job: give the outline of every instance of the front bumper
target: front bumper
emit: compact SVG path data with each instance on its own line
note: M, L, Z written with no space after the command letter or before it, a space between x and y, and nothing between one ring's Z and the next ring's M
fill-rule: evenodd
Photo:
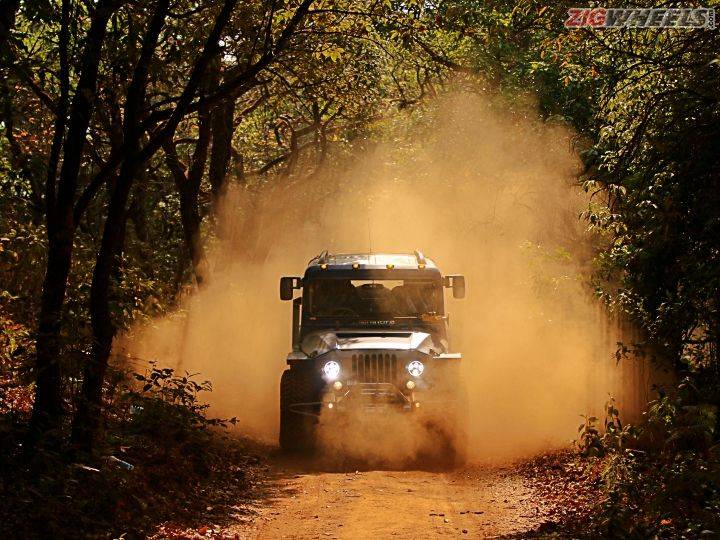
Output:
M420 402L415 392L409 391L404 392L393 383L371 383L363 382L349 385L338 391L331 388L324 393L322 404L322 409L336 413L340 413L352 410L359 410L365 412L377 412L386 411L391 409L411 412L420 407Z
M354 383L338 391L329 386L323 394L321 403L315 404L313 415L318 416L367 415L389 413L396 413L427 416L441 416L458 403L457 395L438 389L431 389L424 385L411 390L403 389L391 383Z
M330 385L324 390L321 396L321 401L304 403L295 403L290 407L293 412L300 415L318 417L322 415L340 415L350 413L380 413L394 411L405 413L415 413L421 406L420 395L414 392L403 392L395 385L391 383L355 383L343 387L341 390L336 390Z

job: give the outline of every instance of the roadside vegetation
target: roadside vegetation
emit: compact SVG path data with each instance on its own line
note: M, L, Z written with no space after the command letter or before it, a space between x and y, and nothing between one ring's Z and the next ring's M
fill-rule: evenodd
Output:
M566 30L568 1L547 6L531 1L362 2L353 0L266 2L156 0L0 1L0 453L3 530L58 536L70 530L109 531L140 514L148 517L128 530L141 534L179 512L188 517L205 499L198 494L222 477L227 494L249 489L253 458L241 443L223 437L223 420L209 419L199 396L211 389L201 379L157 366L149 374L112 356L111 341L128 324L172 310L183 295L211 279L204 250L213 237L218 202L232 182L244 189L250 202L259 186L296 182L359 158L396 117L419 111L452 84L481 89L511 103L533 98L543 119L572 126L585 169L577 181L593 197L582 218L595 235L594 271L587 278L610 312L637 328L637 342L619 344L616 362L652 362L670 371L677 383L661 389L638 425L622 423L623 414L610 403L606 419L587 418L579 433L577 462L600 500L569 527L596 535L649 537L720 533L720 361L718 354L720 275L720 35L712 30ZM240 247L262 260L250 211ZM137 466L132 472L108 456Z

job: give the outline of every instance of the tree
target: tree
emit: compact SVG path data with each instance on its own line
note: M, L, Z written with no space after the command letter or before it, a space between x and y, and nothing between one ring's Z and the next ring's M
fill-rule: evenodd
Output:
M94 339L92 356L84 371L80 405L73 421L73 442L76 447L87 452L92 450L93 439L99 424L104 378L116 329L111 316L109 295L111 286L110 277L113 263L124 241L127 204L131 188L141 165L151 158L159 148L169 143L179 123L191 109L196 109L205 121L197 147L198 157L186 180L197 185L204 169L209 135L209 108L217 94L200 95L195 101L196 93L202 89L204 81L212 81L207 75L208 68L219 53L219 44L230 19L237 0L224 0L203 48L192 68L186 84L165 124L150 136L146 145L141 146L142 124L140 113L144 102L148 73L147 65L153 53L167 8L165 0L159 0L151 23L126 97L123 136L123 161L111 195L100 248L93 274L90 303ZM232 95L243 94L251 84L251 78L274 61L291 39L295 30L302 21L313 0L303 0L275 42L271 39L266 40L266 49L257 63L250 65L233 79L234 85L222 89ZM188 242L196 249L197 231L185 231ZM186 218L182 220L184 226L196 224ZM192 195L197 194L197 189L191 185ZM181 197L187 192L181 189Z
M67 89L69 76L67 62L61 62L61 71L59 75L62 85L54 137L48 161L47 180L44 193L46 222L48 238L48 255L38 325L36 370L37 386L31 431L38 434L57 429L62 413L62 405L60 392L59 347L59 336L61 321L61 312L65 297L72 256L75 229L74 210L79 174L90 118L93 112L102 47L110 17L119 6L115 0L99 0L90 16L91 22L85 38L83 57L80 63L79 77L68 113L67 132L65 137L66 122L64 112L69 96ZM63 9L62 35L67 36L69 6L66 0ZM60 37L61 57L67 57L67 39ZM61 147L63 155L59 179L55 178Z

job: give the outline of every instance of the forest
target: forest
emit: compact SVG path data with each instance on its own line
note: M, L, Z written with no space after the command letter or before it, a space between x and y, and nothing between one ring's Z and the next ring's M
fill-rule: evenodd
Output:
M720 93L720 37L716 29L566 28L571 2L543 3L532 0L203 0L0 0L0 508L0 536L20 538L122 538L247 537L207 524L231 521L240 510L209 518L212 509L246 497L269 474L264 459L275 451L248 439L234 413L217 416L206 400L220 382L177 366L123 358L116 346L138 325L177 313L187 300L218 283L216 247L230 241L233 256L262 271L274 248L267 238L266 200L304 191L328 205L339 176L356 167L379 145L400 150L410 145L408 137L431 137L443 132L435 104L457 93L476 95L516 119L536 115L538 126L567 131L578 166L571 185L585 201L573 224L589 239L580 259L580 285L608 316L633 329L604 360L609 366L644 362L665 373L664 384L653 387L642 416L626 422L623 407L610 400L601 414L585 417L573 443L560 453L523 464L536 475L554 474L547 497L559 497L569 482L583 491L582 508L560 513L520 536L667 538L720 536ZM240 226L225 227L232 212L241 214ZM492 138L495 131L478 124L473 129ZM702 7L670 1L661 7Z

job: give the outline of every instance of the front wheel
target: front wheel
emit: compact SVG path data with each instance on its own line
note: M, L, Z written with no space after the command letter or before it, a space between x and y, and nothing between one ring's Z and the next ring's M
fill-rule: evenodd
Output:
M445 380L436 397L442 405L434 411L426 423L426 427L435 443L435 450L442 458L445 464L451 466L459 466L464 464L467 458L469 439L468 435L469 425L469 407L466 387L458 369L452 369L447 372Z
M288 452L309 451L315 447L315 433L317 425L317 419L315 415L319 410L319 390L316 374L310 369L292 368L283 372L281 379L280 398L280 432L279 441L281 449Z

